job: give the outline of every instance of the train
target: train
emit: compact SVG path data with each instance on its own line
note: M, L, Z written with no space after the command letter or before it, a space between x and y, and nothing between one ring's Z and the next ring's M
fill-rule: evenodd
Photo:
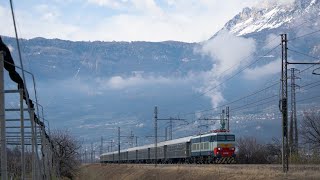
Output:
M227 164L236 163L235 135L226 130L216 130L203 134L195 135L157 143L157 158L155 155L155 144L151 144L125 149L118 151L111 152L105 153L100 155L100 162L103 163L158 163L162 164L179 163L195 163L199 164L206 163L210 163Z

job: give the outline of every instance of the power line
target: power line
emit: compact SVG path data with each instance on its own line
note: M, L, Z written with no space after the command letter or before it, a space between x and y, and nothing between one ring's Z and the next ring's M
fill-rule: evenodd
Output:
M320 29L315 31L299 36L289 40L287 41L293 41L300 38L314 34L320 32Z
M264 54L259 56L257 54L256 57L260 57L259 58L246 66L234 74L217 85L212 88L211 88L208 90L193 97L194 99L197 98L204 96L204 95L213 90L224 84L238 75L246 69L248 68L259 61L266 56L272 52L278 47L281 45L279 44L271 49L271 50ZM230 68L225 71L218 76L220 76L227 71L231 69L238 64L246 60L253 55L249 55L238 63L234 65ZM273 39L273 40L268 43L269 44L271 44L276 38Z
M260 89L248 95L241 97L240 98L224 104L220 106L214 108L204 109L206 110L195 111L183 114L181 115L186 115L193 114L197 112L202 113L200 112L205 112L213 110L224 107L225 106L233 104L247 98L255 95L260 93L273 87L279 84L281 82L276 82L269 86L262 89Z
M252 95L249 95L234 101L220 106L215 108L212 108L204 110L193 112L183 114L183 115L187 115L192 114L198 112L204 112L212 110L223 107L224 106L229 105L233 103L241 100L247 98L245 97L249 97ZM319 60L319 58L312 56L309 55L301 52L299 52L295 50L287 49L293 51L300 54ZM303 70L298 73L299 74L315 66L316 65L313 65ZM261 91L262 91L271 87L280 83L281 82L278 82L264 89L260 90ZM228 79L224 82L223 82L215 87L213 88L215 88L220 85L224 83L230 79ZM279 46L281 45L279 45L277 46L271 50L271 51L278 47ZM254 95L256 94L259 93L259 90L258 92L251 94ZM266 55L269 53L270 53L269 51ZM241 72L236 73L238 74ZM258 58L257 62L259 60ZM231 76L230 80L232 78ZM213 90L212 88L211 90Z
M231 102L225 104L215 108L205 109L207 110L196 111L199 112L203 112L212 110L220 108L224 106L230 105L234 103L242 100L248 97L250 97L264 91L273 87L274 86L279 84L281 82L277 82L267 87L256 91L246 96L240 98ZM231 110L238 110L236 111L231 111L234 112L238 112L238 111L243 109L247 109L249 105L254 104L261 102L263 101L261 100L259 100L244 106L241 106L241 109L240 106L235 109L234 108ZM297 73L298 74L299 74L309 69L313 66L310 66L310 67L304 69ZM270 103L275 101L274 100L263 103L257 105L261 105L268 104ZM278 96L276 95L269 97L265 99L262 100L264 100ZM185 115L193 114L196 112L193 112L191 113L182 114ZM319 81L315 81L317 82L310 83L310 85L313 84L317 83ZM308 86L306 85L302 86L300 87L303 87ZM196 121L193 121L188 124L194 122Z
M312 56L302 52L300 52L296 50L290 49L288 48L289 51L302 55L312 58L316 60L320 60L320 58Z
M211 91L215 89L225 83L233 78L242 72L246 69L254 64L260 60L265 56L272 52L273 51L278 47L281 45L277 45L265 54L263 55L259 58L243 68L233 75L217 85L215 87L211 88L205 92L200 94L199 96L202 96Z

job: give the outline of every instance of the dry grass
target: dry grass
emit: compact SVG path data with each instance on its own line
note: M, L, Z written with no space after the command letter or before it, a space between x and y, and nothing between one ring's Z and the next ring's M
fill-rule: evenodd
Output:
M105 179L116 180L147 180L151 179L160 180L189 180L224 179L243 179L247 180L254 179L320 179L320 165L293 165L290 170L290 172L286 174L282 173L280 165L159 165L157 168L152 165L132 165L130 164L126 165L108 164L106 165L94 164L82 166L78 176L76 180L101 180Z

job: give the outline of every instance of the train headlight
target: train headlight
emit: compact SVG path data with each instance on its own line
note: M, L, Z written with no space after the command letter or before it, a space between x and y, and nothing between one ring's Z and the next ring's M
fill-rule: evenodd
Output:
M231 151L234 151L236 149L233 147L229 149L233 150Z
M221 149L219 146L218 150L220 151Z

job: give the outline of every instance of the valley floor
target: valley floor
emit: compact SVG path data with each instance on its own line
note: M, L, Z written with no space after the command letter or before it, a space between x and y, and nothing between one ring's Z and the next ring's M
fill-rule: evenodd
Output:
M185 180L189 179L193 180L222 179L243 179L247 180L254 179L320 179L320 165L291 165L289 173L286 174L282 173L282 165L207 165L159 165L156 167L150 164L145 165L139 164L120 164L122 165L114 164L91 164L82 166L76 179L79 180L101 180L105 179L116 180L178 180Z

